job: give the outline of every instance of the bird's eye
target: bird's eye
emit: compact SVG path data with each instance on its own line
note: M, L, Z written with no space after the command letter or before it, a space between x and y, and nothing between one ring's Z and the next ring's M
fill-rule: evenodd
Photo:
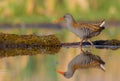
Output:
M66 17L64 16L63 16L64 18Z

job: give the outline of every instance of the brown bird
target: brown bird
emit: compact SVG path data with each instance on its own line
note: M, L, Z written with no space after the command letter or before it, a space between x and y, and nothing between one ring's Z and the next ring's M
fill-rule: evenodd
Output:
M68 66L68 70L65 72L64 72L57 70L57 72L61 74L65 77L67 78L71 78L76 70L82 68L80 69L84 68L88 68L95 67L99 68L104 71L105 71L104 65L105 63L99 56L91 54L91 53L87 51L85 52L84 52L75 57L74 59L69 62Z
M81 38L80 47L81 51L82 49L82 43L84 40L89 42L92 46L93 47L94 46L92 42L90 41L90 37L91 38L100 34L100 33L105 27L104 28L105 21L104 20L101 22L95 24L81 23L76 22L71 14L65 14L65 15L57 20L55 21L57 22L61 22L59 21L65 20L66 21L66 25L68 29L74 33L79 37Z

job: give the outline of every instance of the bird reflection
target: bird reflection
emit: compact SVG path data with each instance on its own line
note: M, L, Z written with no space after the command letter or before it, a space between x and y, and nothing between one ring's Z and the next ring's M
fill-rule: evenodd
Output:
M65 77L67 78L71 78L76 70L79 69L88 68L92 68L96 67L102 70L103 71L105 71L105 66L104 68L105 63L99 56L95 55L94 55L90 52L86 51L82 51L82 53L81 53L74 58L69 62L67 71L65 72L64 72L57 70L57 72L61 74Z

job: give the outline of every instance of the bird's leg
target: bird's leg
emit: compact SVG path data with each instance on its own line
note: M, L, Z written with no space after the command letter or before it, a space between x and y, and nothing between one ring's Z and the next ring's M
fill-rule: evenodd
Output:
M83 51L82 48L82 46L83 38L80 42L80 50Z
M91 44L91 48L95 47L94 46L94 45L90 39L86 40Z

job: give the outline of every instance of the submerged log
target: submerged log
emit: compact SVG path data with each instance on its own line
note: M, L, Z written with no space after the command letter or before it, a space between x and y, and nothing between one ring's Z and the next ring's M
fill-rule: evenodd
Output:
M94 47L98 49L108 49L115 50L119 48L120 48L120 40L112 39L110 40L99 40L93 41ZM77 47L81 47L79 46L80 42L74 42L72 43L61 43L62 48L63 47L67 47L66 48L72 47L76 48ZM82 45L84 47L90 47L91 46L89 42L83 42Z
M54 54L58 53L61 47L67 47L65 48L74 47L79 47L79 43L81 42L67 43L61 43L58 38L54 35L46 35L42 36L30 35L24 35L8 34L0 33L0 57L18 56L19 55L29 55L44 54ZM99 49L103 49L105 48L114 50L120 48L120 41L118 40L113 39L111 40L99 40L93 41L94 46ZM90 43L86 42L84 42L82 43L83 47L90 47Z
M60 42L58 38L54 35L39 36L33 35L22 35L8 34L0 33L0 57L7 57L11 56L24 55L29 55L44 54L53 54L57 53L60 49Z

